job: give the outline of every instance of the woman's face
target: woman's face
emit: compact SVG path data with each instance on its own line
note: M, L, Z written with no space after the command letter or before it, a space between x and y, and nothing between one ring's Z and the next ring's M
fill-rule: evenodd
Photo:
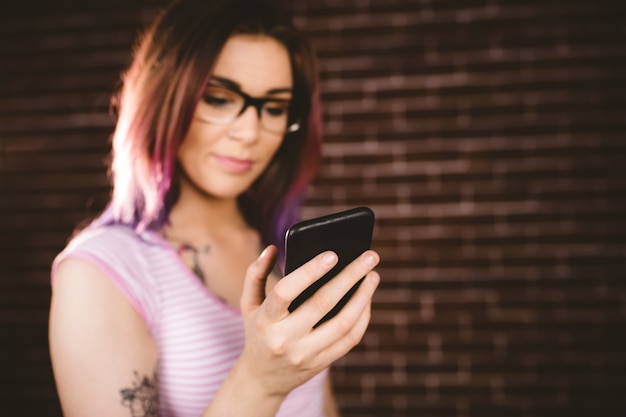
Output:
M197 106L189 131L178 150L178 160L184 172L181 185L215 198L226 199L236 197L246 191L265 169L280 146L284 135L265 128L275 123L285 105L292 96L292 72L288 52L282 44L270 37L246 35L234 35L226 42L217 60L207 94L207 100L201 99ZM230 97L241 97L239 92L254 98L275 99L265 104L270 115L264 115L264 122L262 127L257 110L253 105L248 106L242 114L230 123L222 124L207 121L206 114L220 116L219 112L231 101Z

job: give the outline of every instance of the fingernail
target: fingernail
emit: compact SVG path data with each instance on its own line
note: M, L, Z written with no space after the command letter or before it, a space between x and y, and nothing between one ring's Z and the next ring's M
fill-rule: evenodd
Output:
M373 254L368 253L364 258L364 260L365 264L369 265L373 265L376 263L376 259Z
M261 262L266 256L267 258L267 254L268 252L270 247L268 245L262 252L257 259L257 263Z
M322 259L324 263L324 264L329 265L333 264L335 262L336 256L334 253L330 252L329 252L325 254Z

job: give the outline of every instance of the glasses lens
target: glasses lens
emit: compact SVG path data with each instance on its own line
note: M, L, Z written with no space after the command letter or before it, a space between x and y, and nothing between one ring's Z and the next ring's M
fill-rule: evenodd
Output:
M199 107L199 110L204 117L212 120L217 123L227 123L234 120L238 115L244 105L244 101L243 97L232 90L217 86L209 86L206 91L202 103Z
M201 118L212 123L221 124L227 124L233 122L241 114L246 110L247 105L251 105L257 108L257 112L260 117L260 121L261 127L268 131L279 133L293 132L299 129L299 124L294 122L290 117L290 100L278 99L258 99L248 98L249 101L239 92L220 86L215 86L209 85L202 100L197 109Z
M289 101L283 100L278 100L274 101L268 101L264 103L261 113L261 123L264 128L270 131L280 133L287 131L289 116Z

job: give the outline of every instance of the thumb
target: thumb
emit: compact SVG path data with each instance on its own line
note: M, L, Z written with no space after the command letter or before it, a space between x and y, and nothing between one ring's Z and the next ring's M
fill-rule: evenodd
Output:
M263 251L257 260L248 267L244 281L242 293L240 301L241 314L245 314L259 307L265 298L265 289L267 278L274 266L277 255L277 248L271 244Z

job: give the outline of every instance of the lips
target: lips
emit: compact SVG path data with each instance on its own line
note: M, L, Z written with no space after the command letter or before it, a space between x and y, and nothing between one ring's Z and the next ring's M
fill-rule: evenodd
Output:
M249 159L241 159L229 156L221 155L215 155L216 159L222 168L227 171L232 173L239 174L245 173L251 170L253 165L253 161Z

